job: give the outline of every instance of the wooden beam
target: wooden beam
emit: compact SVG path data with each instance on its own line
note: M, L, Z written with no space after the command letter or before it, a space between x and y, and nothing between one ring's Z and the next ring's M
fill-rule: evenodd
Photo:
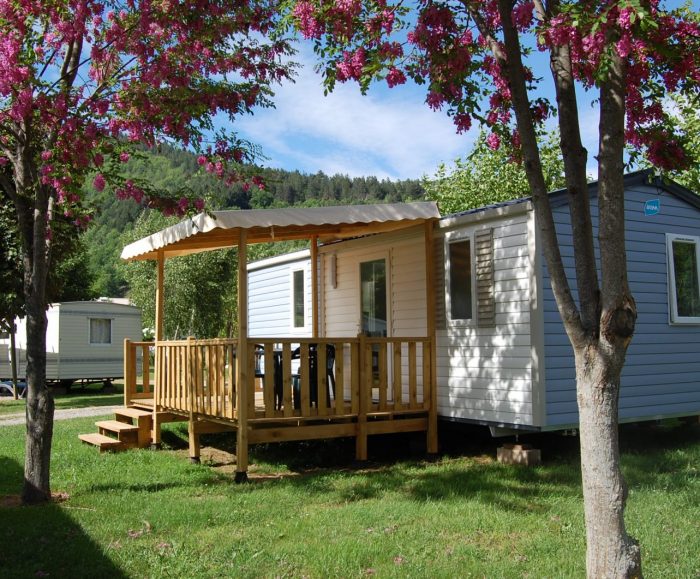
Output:
M312 286L311 290L312 300L312 337L318 338L319 334L319 312L318 259L318 237L314 234L311 238L310 256L311 264L311 278ZM321 374L320 369L319 371L319 377Z
M427 453L434 454L438 452L437 403L436 341L436 319L435 270L433 245L434 241L433 228L435 223L431 220L425 222L425 249L426 271L426 308L428 337L430 341L429 362L429 375L423 375L424 391L427 381L430 389L429 394L430 398L427 439Z
M236 457L237 455L235 482L244 482L247 478L248 456L248 363L248 288L247 265L247 234L246 230L240 230L238 244L238 294L237 298L238 310L238 321L237 370L237 407L238 423Z
M157 272L155 315L155 340L160 341L164 339L164 283L164 263L165 259L163 250L159 250L157 258Z

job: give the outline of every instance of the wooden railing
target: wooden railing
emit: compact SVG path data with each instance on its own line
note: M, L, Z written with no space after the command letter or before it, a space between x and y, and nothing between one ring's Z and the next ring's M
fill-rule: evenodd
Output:
M291 419L348 418L360 415L409 413L429 410L431 395L431 340L425 337L376 338L361 336L354 338L251 338L248 343L246 398L248 406L248 421L263 421ZM149 342L125 342L125 401L154 396L156 409L233 421L238 418L236 339L189 340L161 341L155 344L155 372L157 383L154 395L149 378ZM135 360L138 347L143 351L144 368L142 386L137 385Z
M222 339L200 340L189 339L184 341L161 341L156 343L156 373L158 385L155 398L156 408L166 410L233 420L236 416L236 391L235 386L236 372L235 348L237 341Z
M127 339L124 343L124 399L127 407L132 400L153 398L153 382L151 378L151 359L150 355L151 349L154 345L154 342L134 342Z

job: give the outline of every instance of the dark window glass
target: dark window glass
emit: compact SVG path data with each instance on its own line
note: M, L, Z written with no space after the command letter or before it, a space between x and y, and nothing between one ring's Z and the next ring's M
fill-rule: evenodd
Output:
M468 320L472 318L472 293L471 256L470 239L453 242L449 244L450 288L451 319L455 320Z
M293 271L293 310L294 327L300 328L305 326L305 307L304 302L305 298L304 291L304 270Z
M695 243L682 241L673 241L673 265L674 269L677 311L679 317L700 317L700 289L698 281L698 269L696 249Z

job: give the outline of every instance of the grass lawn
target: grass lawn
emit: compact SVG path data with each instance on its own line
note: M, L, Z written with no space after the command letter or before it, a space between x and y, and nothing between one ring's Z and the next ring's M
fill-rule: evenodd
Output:
M546 465L531 469L500 465L494 461L496 441L474 437L474 431L441 431L444 453L433 463L411 455L411 437L370 438L370 462L363 468L353 466L353 442L279 444L252 448L251 484L233 485L229 453L211 452L208 464L192 465L186 460L186 425L172 425L164 434L165 450L102 455L77 441L77 433L91 431L94 418L56 422L52 470L53 490L67 493L67 500L47 506L27 508L0 504L0 577L328 577L584 577L584 531L576 439L547 435L530 440L543 449ZM644 574L648 577L698 578L700 566L700 424L666 426L622 427L623 464L631 488L627 516L630 532L642 542ZM24 426L0 428L0 496L18 494L21 486ZM230 448L232 435L203 439Z
M123 404L123 385L120 383L113 383L113 392L109 393L102 391L102 383L88 385L84 387L77 385L73 386L70 392L66 394L54 394L55 404L57 409L69 408L80 408L94 406L107 406ZM24 412L25 408L25 400L21 399L15 401L10 397L0 397L0 418L4 415L20 413Z

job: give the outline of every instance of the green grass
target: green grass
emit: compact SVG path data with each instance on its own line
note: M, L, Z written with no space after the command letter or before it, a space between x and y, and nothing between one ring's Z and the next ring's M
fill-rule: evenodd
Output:
M114 391L110 393L102 392L102 383L98 384L93 384L82 387L78 385L72 387L71 391L66 394L54 394L55 406L57 409L90 407L93 406L107 406L123 404L123 384L114 382L113 387ZM21 399L15 401L10 397L3 397L0 400L0 417L11 414L23 413L25 409L25 400Z
M0 507L0 577L359 577L583 577L585 545L576 439L548 436L531 440L544 451L546 465L530 469L499 465L493 459L496 442L461 432L440 432L446 452L436 462L426 462L409 452L423 441L404 436L370 439L371 462L361 469L353 464L353 441L284 444L253 447L250 485L233 485L229 465L220 465L225 454L218 455L216 464L190 465L186 458L186 425L172 425L164 434L165 450L102 455L77 441L77 433L92 431L95 418L56 422L52 470L52 489L68 493L67 501L38 508ZM645 576L698 578L700 571L700 425L622 428L623 464L631 489L627 514L629 531L641 541ZM1 427L0 432L0 496L20 493L24 427ZM205 438L204 442L230 447L232 435Z

